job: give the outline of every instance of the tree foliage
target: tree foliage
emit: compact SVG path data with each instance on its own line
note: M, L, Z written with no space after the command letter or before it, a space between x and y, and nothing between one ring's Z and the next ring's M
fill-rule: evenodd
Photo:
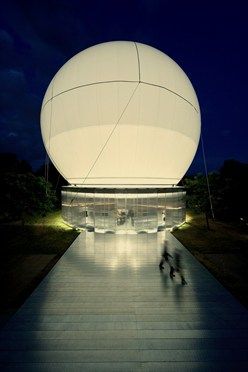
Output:
M49 162L48 177L49 182L51 183L53 188L55 191L57 199L57 203L56 205L58 208L61 204L61 190L62 186L67 185L68 185L68 182L63 178L55 167L51 162ZM42 178L45 174L45 165L42 165L36 172L35 174L38 176L42 176Z
M2 219L6 221L13 220L21 220L24 222L29 216L40 215L44 215L53 209L56 198L50 184L46 184L44 177L37 177L30 173L22 174L6 173L1 180L1 192L0 201L2 209Z
M23 222L31 216L40 215L44 215L53 209L56 201L56 197L51 184L47 184L44 178L35 175L30 172L31 168L25 161L19 161L14 154L1 154L0 159L0 170L1 178L0 185L1 221L9 221L22 220Z
M16 173L20 174L32 172L32 169L30 165L27 161L23 160L19 160L16 155L17 154L9 153L0 153L0 174L11 173Z
M220 176L221 182L220 188L221 194L220 202L218 206L218 215L223 219L234 220L232 219L239 220L242 218L246 220L248 219L248 192L247 194L248 186L248 164L243 163L233 160L225 161L219 172Z
M247 220L248 214L248 199L247 195L248 183L248 164L244 164L234 160L227 160L224 163L219 172L211 173L208 176L210 191L210 199L209 196L206 177L201 174L193 177L188 177L184 179L184 185L187 192L186 201L188 208L189 208L197 212L204 212L207 218L212 216L210 200L212 204L215 217L222 220L237 221L241 219Z

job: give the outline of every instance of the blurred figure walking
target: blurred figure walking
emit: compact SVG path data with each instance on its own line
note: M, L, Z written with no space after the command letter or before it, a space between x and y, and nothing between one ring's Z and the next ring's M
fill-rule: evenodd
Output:
M159 266L160 270L163 270L164 268L164 262L165 262L169 265L170 269L170 276L172 279L175 275L174 274L174 268L171 264L170 262L170 258L174 258L168 253L168 240L165 239L163 245L162 257Z
M178 272L181 278L181 283L182 285L186 285L187 283L184 277L183 269L182 264L182 257L181 253L179 249L176 249L174 254L175 270L177 272Z

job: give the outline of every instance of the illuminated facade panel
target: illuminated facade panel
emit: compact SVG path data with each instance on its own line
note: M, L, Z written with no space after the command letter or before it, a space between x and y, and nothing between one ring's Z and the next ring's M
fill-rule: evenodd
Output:
M153 233L166 228L173 228L181 224L185 221L185 193L184 189L180 187L176 187L160 189L115 189L87 188L68 186L62 188L62 215L65 221L71 225L92 231L106 233L140 233L144 232Z

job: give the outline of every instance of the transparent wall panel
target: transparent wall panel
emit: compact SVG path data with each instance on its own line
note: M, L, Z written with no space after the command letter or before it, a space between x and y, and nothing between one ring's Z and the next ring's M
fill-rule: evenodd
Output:
M109 194L108 197L107 204L108 218L106 221L106 230L111 232L115 232L116 230L116 214L115 203L115 199L114 194Z
M147 224L146 229L147 227L147 232L156 232L158 227L158 216L157 212L158 208L158 203L157 192L155 195L147 194L146 193L147 205Z
M173 194L173 212L172 217L173 215L172 222L172 227L177 225L179 224L178 219L178 212L179 208L178 203L178 193L174 191Z
M139 205L138 195L136 193L134 200L134 228L136 232L138 232L140 228L140 224L139 222L140 220Z
M129 233L130 232L134 231L135 220L136 196L137 195L133 194L128 193L127 195L126 193L126 229Z
M64 189L61 193L61 206L62 210L61 211L62 217L67 223L68 221L68 213L69 213L68 209L68 205L67 196L68 192L65 190Z
M100 196L95 195L95 225L96 231L109 232L115 232L116 228L116 214L115 201L114 194L103 194Z
M71 201L73 198L75 193L73 193L69 191L67 193L67 205L66 203L67 211L67 222L71 224L72 224L73 214L72 212L73 210L71 203Z
M167 228L172 226L173 220L173 197L171 192L167 192L169 193L166 193L166 213L165 211L166 217L166 226Z
M179 224L185 222L186 218L186 206L185 199L186 193L187 192L183 191L179 193L178 194L178 204L179 208L178 211L178 218Z
M77 192L65 191L63 191L62 194L62 216L66 222L74 226L77 226L78 219L77 216L78 212L77 203L75 203L75 199L77 196Z
M126 232L126 228L127 228L126 224L127 220L127 216L126 199L126 194L116 194L116 231L120 233L121 232Z
M85 211L84 194L82 193L77 193L77 194L74 200L75 201L74 208L74 226L76 226L82 228L86 226L86 215Z
M138 232L146 232L147 230L148 212L147 205L147 201L143 194L137 194L136 204L135 213L135 224L134 222L135 230Z
M96 193L94 200L94 223L95 231L102 230L104 231L105 229L105 208L106 210L105 202L105 198L100 195L97 195Z
M143 192L147 190L133 190L125 189L122 193L112 188L112 193L94 189L92 191L70 187L64 187L62 191L62 216L65 221L74 226L85 228L99 232L135 233L144 232L154 232L166 228L172 228L179 225L184 222L186 217L185 200L185 190L178 188L170 188L159 191L155 190Z
M87 211L85 201L85 195L86 197L85 193L82 193L81 196L80 204L81 220L81 227L85 228L86 226Z
M71 221L68 223L72 223L72 218L73 212L72 214L73 209L71 203L71 201L73 197L74 193L73 193L69 191L68 193L67 191L67 213L68 221Z
M166 200L165 193L158 193L158 197L157 195L158 201L157 215L158 223L158 230L162 230L165 228L166 210Z
M71 223L74 227L76 224L77 220L76 216L77 218L77 203L76 199L77 197L77 193L75 192L74 194L70 193L69 207L71 214Z
M178 192L176 189L174 192L170 193L166 193L166 227L172 227L177 226L184 222L185 220L186 215L185 200L185 192Z
M86 227L91 229L95 227L95 217L94 212L95 214L94 201L94 194L93 192L91 193L88 192L86 195L85 200L86 209L87 213L86 222Z

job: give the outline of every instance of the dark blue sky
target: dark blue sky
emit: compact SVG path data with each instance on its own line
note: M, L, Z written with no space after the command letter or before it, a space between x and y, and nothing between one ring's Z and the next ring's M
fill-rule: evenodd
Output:
M48 84L59 68L75 54L92 45L112 40L132 40L150 45L166 53L180 65L189 77L197 93L202 114L203 135L208 166L209 170L217 170L225 159L234 159L248 163L247 139L248 135L247 122L247 76L248 56L247 45L248 27L247 20L248 8L244 1L218 2L205 1L119 0L111 1L81 0L1 1L0 32L1 55L0 70L1 98L0 151L17 153L20 158L28 160L35 169L44 162L45 154L41 138L39 119L41 103ZM203 163L200 147L189 172L203 172Z

